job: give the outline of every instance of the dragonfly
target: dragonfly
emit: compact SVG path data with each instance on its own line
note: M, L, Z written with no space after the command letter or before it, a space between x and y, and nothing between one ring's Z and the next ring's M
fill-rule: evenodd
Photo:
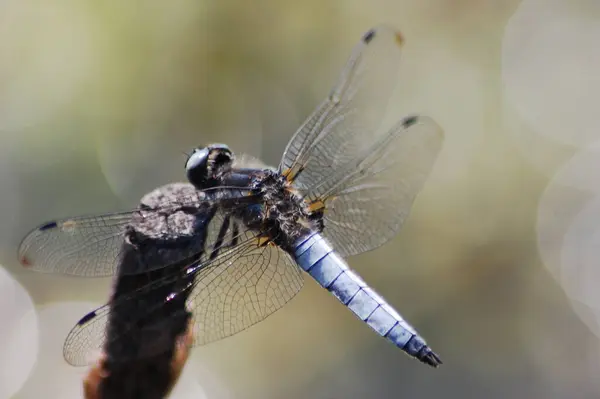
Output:
M429 116L410 115L387 127L382 122L398 75L404 36L390 26L378 26L363 34L327 97L295 132L286 147L277 169L237 156L226 144L211 144L193 149L184 166L188 183L172 183L146 195L134 210L99 215L68 217L47 222L29 232L20 244L18 255L22 266L34 271L88 277L118 276L109 302L80 318L65 340L63 353L67 362L78 367L90 363L89 354L102 349L111 359L146 356L168 351L169 340L160 337L174 319L193 324L195 345L202 345L234 335L267 318L291 300L303 287L305 275L310 276L374 331L411 356L434 368L443 363L422 336L381 296L348 265L347 258L378 248L397 235L429 176L443 146L444 130ZM147 342L135 353L127 353L123 338L129 332L136 331L133 341Z

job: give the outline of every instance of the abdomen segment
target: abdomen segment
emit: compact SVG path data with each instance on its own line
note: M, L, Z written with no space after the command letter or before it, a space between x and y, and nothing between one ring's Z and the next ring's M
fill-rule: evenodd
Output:
M356 315L380 335L386 338L408 354L431 366L436 367L442 363L440 359L427 345L424 339L390 305L361 279L334 250L328 242L317 232L299 239L296 243L293 255L298 265L314 278L319 284L328 290Z

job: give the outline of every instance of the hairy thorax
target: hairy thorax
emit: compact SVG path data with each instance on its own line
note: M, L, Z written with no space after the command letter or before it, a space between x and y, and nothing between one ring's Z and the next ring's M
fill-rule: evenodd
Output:
M310 205L304 201L300 194L295 190L284 176L270 170L264 172L255 185L260 191L263 203L262 222L264 231L267 231L272 241L286 250L291 250L295 241L299 238L312 232L322 230L322 213L311 211Z

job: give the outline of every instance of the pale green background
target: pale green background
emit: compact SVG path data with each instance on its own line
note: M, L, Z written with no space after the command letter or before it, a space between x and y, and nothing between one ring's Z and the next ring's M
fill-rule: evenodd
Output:
M10 397L28 376L16 398L79 398L82 369L71 368L62 361L62 340L78 317L106 299L110 281L77 279L33 274L20 269L15 258L19 239L36 224L55 217L130 208L154 186L184 179L184 151L216 140L275 165L288 139L311 110L324 98L355 43L367 29L382 22L400 28L406 39L404 61L391 119L415 112L431 115L446 129L445 147L402 232L387 246L350 260L352 266L415 325L446 363L437 371L413 361L373 332L311 280L294 300L268 320L232 338L195 350L173 398L267 398L330 399L385 398L579 399L600 397L600 358L594 300L597 239L579 252L587 257L565 256L563 236L585 204L597 206L589 214L599 218L597 188L580 185L597 183L595 168L574 169L581 182L574 188L552 179L569 158L600 138L597 121L600 60L600 6L595 1L524 0L232 1L160 1L2 0L0 7L0 261L19 283L0 273L0 352L0 398ZM584 290L579 269L571 269L575 258L591 267ZM593 228L581 237L596 237ZM38 307L34 313L28 298Z

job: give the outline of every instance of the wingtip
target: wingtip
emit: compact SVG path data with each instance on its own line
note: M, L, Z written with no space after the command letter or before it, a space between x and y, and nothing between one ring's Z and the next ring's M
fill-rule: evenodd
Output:
M395 42L399 47L403 46L405 41L404 37L401 32L388 25L380 25L370 29L363 34L362 41L368 45L376 36L380 35L383 31L387 34L391 33Z
M404 128L408 128L418 123L421 118L419 115L410 115L402 119L402 125Z

